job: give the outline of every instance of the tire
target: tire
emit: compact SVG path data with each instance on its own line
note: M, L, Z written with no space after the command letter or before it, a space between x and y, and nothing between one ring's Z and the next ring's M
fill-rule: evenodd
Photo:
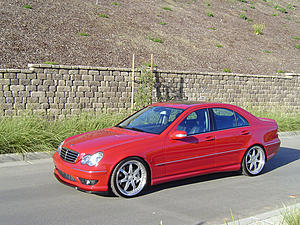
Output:
M115 195L127 198L134 197L142 193L142 192L148 185L149 175L146 164L140 159L136 157L132 157L123 160L119 162L113 171L110 181L111 190Z
M266 157L264 149L260 146L256 145L248 149L245 154L242 161L242 172L244 175L251 176L255 176L261 174L264 168L266 161Z

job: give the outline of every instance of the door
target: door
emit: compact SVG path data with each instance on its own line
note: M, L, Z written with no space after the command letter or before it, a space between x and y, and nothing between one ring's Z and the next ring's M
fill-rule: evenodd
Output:
M165 148L165 160L164 165L166 169L166 175L169 176L199 171L214 167L214 161L213 159L215 139L210 132L210 120L209 113L208 109L202 109L191 112L173 131L177 130L181 130L186 132L188 136L182 139L178 140L174 140L168 137L166 141Z

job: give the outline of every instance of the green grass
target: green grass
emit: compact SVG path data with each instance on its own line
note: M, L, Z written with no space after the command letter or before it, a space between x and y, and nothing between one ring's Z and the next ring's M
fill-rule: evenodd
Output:
M116 2L112 2L112 5L116 5L117 6L121 4L117 2Z
M277 73L285 73L285 71L281 70L277 70Z
M207 12L207 16L210 17L214 17L213 13L211 12Z
M243 3L248 3L248 1L246 0L236 0Z
M24 5L23 8L27 9L31 9L34 8L30 5Z
M246 20L248 19L244 13L242 13L241 15L240 13L240 18Z
M266 109L262 109L258 107L253 107L249 106L251 107L244 107L245 109L254 115L258 117L261 117L273 119L277 122L279 129L280 132L289 131L299 131L300 129L300 114L291 114L286 107L274 106L267 107Z
M284 8L278 5L275 5L274 8L275 9L283 13L287 13L287 10Z
M90 35L84 32L79 32L78 34L81 36L88 36Z
M300 208L294 207L295 208L291 208L283 207L286 209L281 213L282 219L283 217L284 224L291 225L299 225L300 223Z
M228 68L224 68L224 70L223 71L227 73L231 73L231 70Z
M207 2L205 3L207 7L210 7L211 5L211 3L209 2Z
M167 22L159 22L160 25L167 25Z
M171 11L173 10L169 7L162 7L162 9L167 11Z
M268 50L262 49L262 52L265 53L272 53Z
M217 30L215 27L211 27L207 29L213 30Z
M45 62L42 63L44 64L53 65L57 65L59 63L49 61L45 61Z
M300 45L296 45L296 48L300 50Z
M103 13L97 15L100 17L103 18L109 18L109 16L107 14Z
M40 115L36 115L32 113L26 112L24 116L0 117L0 154L11 153L21 153L39 151L54 151L62 141L66 138L74 135L115 125L125 116L123 115L113 115L97 113L84 113L67 118L54 120L50 120Z
M262 35L263 34L263 30L265 27L265 25L263 24L253 24L254 33L257 35Z
M154 42L159 43L163 43L163 40L159 38L155 38L150 36L148 36L148 39Z
M251 9L255 9L255 6L250 6Z
M277 13L273 13L272 16L278 16L278 14Z
M300 37L294 36L291 37L291 38L296 40L300 40Z
M218 48L221 48L224 47L220 44L219 44L214 45Z

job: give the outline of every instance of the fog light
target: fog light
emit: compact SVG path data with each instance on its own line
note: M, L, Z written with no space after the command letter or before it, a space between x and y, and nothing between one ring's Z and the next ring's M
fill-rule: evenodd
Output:
M93 185L97 184L98 180L93 180L81 178L78 178L82 184L87 185Z

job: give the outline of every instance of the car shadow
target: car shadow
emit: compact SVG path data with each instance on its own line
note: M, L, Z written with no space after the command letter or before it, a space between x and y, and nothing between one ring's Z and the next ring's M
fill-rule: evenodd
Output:
M201 182L205 182L213 180L222 179L229 177L232 177L241 175L241 171L234 171L232 172L227 172L215 173L206 175L202 175L190 178L183 179L160 184L152 186L146 189L141 195L146 195L164 190L181 186L188 185ZM263 172L265 174L275 170L281 167L289 164L300 159L300 150L289 148L281 147L277 154L271 159L267 162ZM115 196L110 193L106 192L107 193L96 193L103 197L110 197Z
M300 150L291 148L281 147L275 156L266 163L263 173L267 173L277 169L281 167L289 164L300 159Z

